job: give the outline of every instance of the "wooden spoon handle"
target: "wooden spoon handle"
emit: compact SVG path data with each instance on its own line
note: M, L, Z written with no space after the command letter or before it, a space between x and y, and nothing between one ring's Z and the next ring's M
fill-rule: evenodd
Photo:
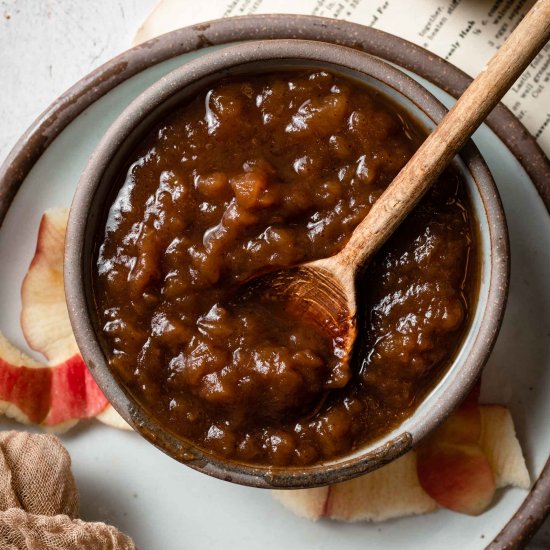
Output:
M550 38L550 0L539 0L463 94L376 202L363 221L358 225L345 248L334 259L346 270L353 271L367 260L390 236L456 154Z

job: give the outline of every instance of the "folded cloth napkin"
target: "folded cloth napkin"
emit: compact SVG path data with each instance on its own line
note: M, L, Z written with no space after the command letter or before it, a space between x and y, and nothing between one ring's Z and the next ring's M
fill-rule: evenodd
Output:
M0 433L0 548L8 550L77 549L96 550L135 550L135 545L130 538L113 527L100 522L86 522L78 519L79 509L78 490L70 468L71 463L70 456L57 437L49 434L34 434L25 432L9 431Z

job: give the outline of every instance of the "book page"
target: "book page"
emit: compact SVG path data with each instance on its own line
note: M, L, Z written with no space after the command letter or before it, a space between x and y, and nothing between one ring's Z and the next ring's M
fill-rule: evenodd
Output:
M517 25L533 4L534 0L220 0L202 2L179 0L163 0L138 32L135 42L138 43L173 29L215 18L265 13L296 13L343 19L373 27L396 35L415 43L444 58L472 76L477 74ZM550 43L548 43L504 98L504 102L535 137L545 152L550 156Z

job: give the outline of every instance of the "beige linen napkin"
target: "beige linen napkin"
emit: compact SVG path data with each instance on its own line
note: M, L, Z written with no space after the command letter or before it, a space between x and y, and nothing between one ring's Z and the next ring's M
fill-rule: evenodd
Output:
M115 528L100 522L86 522L78 519L79 507L78 491L70 467L71 463L70 456L55 435L10 431L0 433L0 548L7 550L77 549L96 550L136 550L133 541Z

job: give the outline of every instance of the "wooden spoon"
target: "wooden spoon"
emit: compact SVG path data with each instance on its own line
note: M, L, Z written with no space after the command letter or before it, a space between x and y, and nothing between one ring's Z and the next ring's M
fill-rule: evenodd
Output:
M294 312L314 320L334 341L342 367L346 371L356 334L356 299L355 282L356 274L391 235L465 143L550 38L550 0L539 0L494 56L380 197L361 223L357 226L346 246L334 256L276 272L261 278L263 284L279 299L286 301ZM347 380L345 373L341 371L334 386L343 385Z

